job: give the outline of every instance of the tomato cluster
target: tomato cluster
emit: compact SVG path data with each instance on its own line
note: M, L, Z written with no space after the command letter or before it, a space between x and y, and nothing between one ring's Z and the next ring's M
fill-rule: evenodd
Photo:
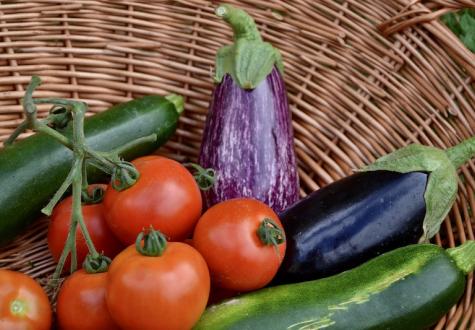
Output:
M64 281L57 297L57 323L61 329L189 329L198 321L208 302L212 302L244 292L262 288L270 282L276 273L285 253L285 238L279 218L268 206L256 200L244 198L229 200L211 207L203 215L201 193L195 179L184 166L173 160L156 156L148 156L132 161L140 174L136 183L128 189L117 191L110 186L99 187L105 190L102 202L82 206L84 220L97 251L113 259L106 272L95 272L86 267L75 272ZM35 281L20 273L22 281L29 282L31 294L27 296L31 301L24 301L18 290L10 294L5 287L6 296L0 301L10 304L10 316L18 322L26 322L36 329L47 329L51 319L51 311L47 297ZM58 261L67 238L71 215L72 199L68 197L58 204L53 213L48 234L48 245L54 258ZM82 264L88 253L88 248L79 229L76 240L78 262ZM11 305L22 300L17 312ZM43 318L38 318L37 313L44 309ZM12 275L0 273L0 281L2 276Z

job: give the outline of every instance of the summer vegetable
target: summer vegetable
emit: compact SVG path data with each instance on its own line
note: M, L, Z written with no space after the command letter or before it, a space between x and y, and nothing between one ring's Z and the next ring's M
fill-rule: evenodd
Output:
M206 306L210 289L210 278L206 263L202 256L192 247L184 243L176 242L167 242L165 237L158 231L151 229L139 234L136 243L117 255L109 267L106 296L107 305L113 319L123 329L139 329L143 330L152 329L190 329L198 320Z
M472 158L475 153L475 136L445 151L434 147L412 144L382 157L356 174L331 184L311 194L280 214L281 219L287 238L287 253L274 283L287 283L314 279L331 275L351 268L387 251L413 243L427 241L439 231L440 225L450 210L456 198L458 183L457 168Z
M105 330L116 330L120 329L114 322L108 310L105 298L107 281L107 266L110 260L104 259L102 265L92 264L87 265L82 269L75 272L64 281L58 294L56 310L57 310L57 318L60 329L77 330L94 330L98 329ZM85 262L92 262L90 260Z
M216 61L216 85L205 126L199 159L201 167L214 169L216 173L216 181L212 188L204 192L205 206L208 207L228 199L240 197L249 197L261 200L276 211L281 211L299 199L299 186L294 148L290 113L283 78L283 66L280 53L268 43L263 41L252 18L245 12L230 5L221 5L216 10L216 14L230 24L234 32L234 44L225 46L218 50Z
M164 138L160 134L160 127L154 127L153 133L147 136L140 137L110 151L99 151L94 149L87 143L84 130L85 114L87 110L87 105L80 101L63 99L33 99L32 95L34 90L40 85L41 81L38 77L34 76L27 88L23 101L23 105L26 118L6 142L8 146L23 131L27 129L42 133L58 142L72 151L73 157L70 169L63 182L45 207L41 211L48 216L67 190L71 187L72 193L72 207L70 227L65 244L50 284L55 286L67 259L70 255L70 270L72 274L77 268L76 234L79 228L89 250L89 254L86 259L92 264L100 265L104 263L104 256L97 251L86 226L82 211L82 199L85 195L87 200L94 199L94 195L88 189L88 166L93 166L102 171L111 175L112 188L116 190L123 190L133 185L138 179L140 175L134 165L120 158L123 153L128 153L136 147L143 151L144 143L150 147L158 140ZM38 120L36 104L40 103L54 104L50 114L45 120ZM172 96L167 100L170 111L177 111L173 102L181 105L182 97ZM132 123L139 110L132 106L129 119ZM121 122L122 129L116 130L110 137L105 134L102 138L113 138L114 134L119 134L128 123ZM69 121L72 134L62 131L61 127L67 126ZM91 143L95 146L100 143L92 139ZM106 116L97 117L104 120ZM179 111L174 114L176 119ZM109 118L113 124L114 118ZM124 135L129 130L123 130ZM166 120L163 115L159 118ZM176 126L176 121L171 125ZM102 136L99 134L93 137Z
M61 139L65 144L70 143L73 135L72 125L67 125L72 116L70 111L64 110L71 105L72 100L63 100L52 109L46 120L36 120L36 113L33 108L34 103L54 103L54 99L36 99L28 106L31 111L30 120L23 123L0 151L0 187L7 187L0 195L0 245L7 243L24 230L39 214L41 209L45 207L66 178L73 162L73 152L60 142ZM106 111L87 118L84 122L85 142L91 149L106 152L115 151L126 160L150 153L159 147L174 133L179 116L183 109L182 98L172 94L170 97L148 96L115 106ZM11 145L17 134L28 128L33 128L39 133ZM98 172L89 165L87 173L90 181L96 181ZM57 139L51 133L52 128L65 137Z
M82 210L84 221L96 249L108 257L112 258L122 250L123 246L118 239L114 236L105 219L105 210L102 201L104 190L107 186L103 185L95 185L90 187L92 199L85 198L83 201ZM66 243L71 223L72 209L72 197L70 196L62 200L54 209L49 224L48 233L48 247L55 261L58 262ZM76 232L76 247L78 264L82 265L89 251L81 232ZM66 269L70 264L69 256L65 264Z
M25 274L8 270L0 269L0 329L24 329L49 330L52 322L52 313L48 297L39 284Z
M436 322L457 302L464 292L467 274L475 269L475 241L469 241L458 247L446 250L435 245L427 244L410 245L384 254L356 268L329 278L269 288L240 296L209 308L194 329L216 330L221 329L350 329L358 330L369 329L425 329Z
M255 290L263 287L269 283L276 273L285 254L285 235L278 217L271 208L259 201L247 198L240 198L222 202L208 209L200 219L195 229L193 237L193 245L201 254L207 262L210 272L213 285L235 291L240 292Z
M125 244L129 245L134 243L137 236L143 229L151 226L160 231L173 241L183 240L192 235L193 229L201 214L202 202L200 188L191 174L184 166L174 160L157 156L148 156L131 161L141 175L134 185L124 190L118 191L110 187L105 191L104 205L106 220L112 232Z

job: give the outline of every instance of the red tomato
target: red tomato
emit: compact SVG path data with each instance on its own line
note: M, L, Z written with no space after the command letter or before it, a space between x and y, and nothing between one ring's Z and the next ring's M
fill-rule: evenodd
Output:
M105 330L114 330L119 328L113 321L107 308L105 298L107 278L107 272L102 273L88 274L82 269L69 276L63 284L59 292L57 302L57 317L60 328L70 330L94 330L98 329Z
M247 198L241 198L226 201L211 207L201 218L196 226L193 239L193 245L202 255L208 264L213 284L220 287L241 292L259 289L269 283L275 275L283 259L286 247L285 238L280 221L274 211L262 202ZM258 234L258 230L265 219L271 220L281 231L280 238L285 241L276 246L264 244Z
M52 313L48 297L39 284L34 280L23 273L6 270L0 270L0 329L19 329L42 330L50 330L52 319Z
M173 160L157 156L148 156L144 158L138 158L132 162L141 174L138 180L132 187L122 191L117 191L110 187L106 192L104 203L107 213L107 221L111 229L124 244L133 244L137 236L143 229L152 226L166 235L171 241L179 241L188 237L192 232L195 224L200 216L202 207L201 193L193 177L185 167Z
M106 298L108 308L114 320L123 329L139 329L143 330L152 329L165 329L169 330L180 329L189 329L197 322L205 308L208 299L210 287L210 279L206 263L200 254L193 248L186 244L178 242L167 243L166 251L160 256L144 256L137 252L135 246L131 246L122 252L114 259L109 268Z
M113 234L108 226L104 216L104 207L102 203L97 204L83 205L82 209L84 221L93 242L98 252L102 252L107 256L112 258L124 248L120 242ZM48 245L49 249L52 254L55 261L58 261L63 250L68 234L71 221L72 203L72 197L70 196L62 201L54 208L48 230ZM89 251L79 226L76 233L76 249L77 253L78 267L81 267L84 260ZM66 264L65 269L69 268L70 257L68 257ZM105 188L107 186L101 185Z

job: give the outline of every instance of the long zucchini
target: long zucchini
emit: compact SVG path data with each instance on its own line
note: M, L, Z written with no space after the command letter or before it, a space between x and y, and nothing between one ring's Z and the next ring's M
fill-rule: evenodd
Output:
M70 168L72 160L72 152L52 138L43 134L37 134L6 147L0 153L0 246L10 241L38 216L41 209L45 206L64 180ZM125 151L122 155L125 159L131 159L152 152L165 142L175 131L181 108L177 108L174 103L162 96L148 96L115 106L106 111L87 118L85 124L86 143L95 150L108 151L124 145L133 140L153 134L157 134L157 140L153 142L145 142ZM90 171L90 181L97 179L98 171ZM63 133L70 136L71 132L70 126Z
M423 329L437 322L459 299L463 294L466 281L464 276L475 268L475 241L470 241L459 247L447 250L431 244L410 245L382 255L352 270L324 279L273 287L241 296L211 307L205 312L195 329L302 329L399 329Z

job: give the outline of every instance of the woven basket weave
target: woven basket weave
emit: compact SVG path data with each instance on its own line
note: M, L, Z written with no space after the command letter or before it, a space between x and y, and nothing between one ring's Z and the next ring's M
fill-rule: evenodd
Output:
M249 11L258 24L264 38L281 50L285 63L285 76L292 111L302 196L348 174L382 155L413 142L447 148L475 133L475 57L435 18L449 11L475 5L475 0L438 0L428 1L406 0L304 0L282 1L249 0L245 1L229 1ZM27 1L0 1L0 141L4 141L22 119L20 100L31 75L38 74L44 82L35 97L57 97L81 99L89 104L91 113L101 111L113 104L147 94L175 92L186 96L186 107L175 138L158 152L183 161L196 160L212 85L212 73L216 48L231 40L231 30L212 13L216 3L203 0L147 1L122 0L118 1L49 0ZM22 237L0 251L0 267L23 271L44 282L55 266L46 248L47 218L39 221ZM464 179L455 205L433 242L450 248L474 237L475 221L471 211L475 209L475 165L471 163L460 169ZM465 296L438 324L437 329L475 329L475 300L472 275L469 275ZM47 108L40 108L45 115Z

